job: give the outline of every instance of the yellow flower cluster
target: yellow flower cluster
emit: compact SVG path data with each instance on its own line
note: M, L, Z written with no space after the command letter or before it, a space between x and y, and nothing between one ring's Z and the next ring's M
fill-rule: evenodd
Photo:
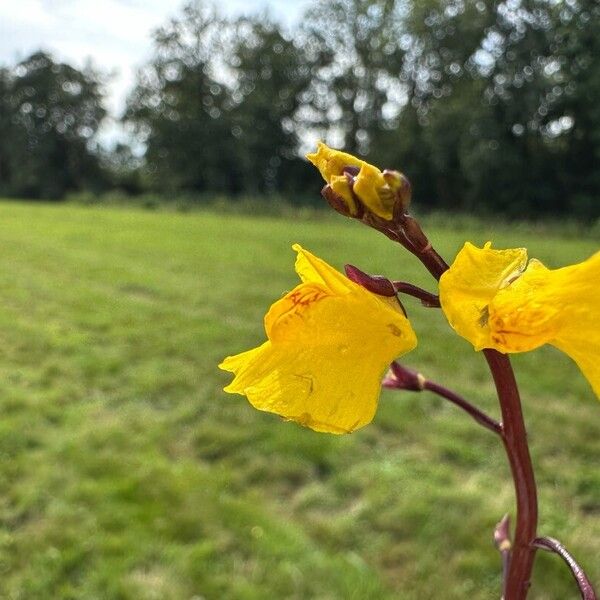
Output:
M600 396L600 298L598 291L600 280L600 251L582 263L550 271L538 260L527 261L527 251L523 249L494 250L489 242L481 249L467 242L448 271L440 279L440 302L451 326L463 337L470 341L476 350L492 348L504 353L511 353L529 351L548 343L554 345L572 358L589 381L596 394Z
M270 307L264 322L267 340L259 347L225 359L219 367L236 375L224 391L245 395L253 406L318 431L339 434L351 432L370 423L376 410L383 375L392 360L416 347L416 336L396 297L379 296L358 285L309 252L296 245L296 269L302 282ZM451 326L478 350L489 348L505 353L529 351L548 343L562 350L576 362L600 397L600 294L600 252L580 264L551 270L535 259L528 261L526 249L495 250L489 242L480 249L467 242L439 283L440 304ZM383 172L351 155L330 149L320 142L317 152L308 156L337 195L343 199L350 214L357 215L364 207L385 220L393 217L395 183L403 176L395 172ZM352 169L350 179L344 172Z
M356 216L359 211L356 198L375 215L387 220L393 218L393 211L396 200L394 186L398 181L399 174L394 172L383 173L376 167L349 154L332 149L319 141L317 152L307 155L307 159L316 166L323 178L331 187L334 192L344 200L351 216ZM355 167L359 170L352 185L344 173L345 167Z
M225 391L245 395L255 408L280 415L317 431L339 434L351 432L369 423L373 418L377 405L382 377L393 359L415 347L416 337L396 298L389 298L373 294L350 280L323 261L295 244L297 254L296 271L303 282L272 305L265 318L265 329L268 340L257 348L225 359L219 367L236 375Z

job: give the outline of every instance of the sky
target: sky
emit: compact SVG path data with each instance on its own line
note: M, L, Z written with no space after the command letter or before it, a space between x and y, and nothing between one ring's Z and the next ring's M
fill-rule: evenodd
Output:
M151 55L151 32L177 13L185 1L181 0L0 0L0 65L13 64L38 49L49 50L56 59L81 67L91 60L95 67L111 75L107 88L107 107L113 119L118 117L124 106L125 99L135 80L135 72ZM297 19L309 0L218 0L218 6L225 15L237 15L255 13L268 9L272 16L287 24L291 24ZM114 120L106 123L102 136L107 143L120 136Z

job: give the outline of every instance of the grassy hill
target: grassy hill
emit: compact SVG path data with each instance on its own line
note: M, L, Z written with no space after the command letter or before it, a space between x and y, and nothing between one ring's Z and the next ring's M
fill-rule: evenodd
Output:
M512 488L501 443L454 408L429 395L384 393L374 424L348 437L324 436L251 409L243 397L226 395L220 390L230 377L215 367L222 357L251 347L263 340L262 317L271 302L297 283L290 244L296 241L341 269L344 263L435 289L414 259L379 235L334 215L296 219L25 204L0 203L0 598L248 600L281 599L498 599L500 562L491 540L493 526L504 512L513 510ZM523 397L540 492L541 534L559 536L600 586L600 405L570 359L549 347L513 359ZM484 359L453 334L440 313L408 299L405 303L421 344L405 361L498 414ZM466 238L478 244L492 238L496 247L525 246L553 268L583 259L598 248L597 239L559 235L556 230L500 227L485 221L469 231L438 222L427 229L439 252L451 259ZM539 553L531 598L561 600L578 597L568 572L557 558Z

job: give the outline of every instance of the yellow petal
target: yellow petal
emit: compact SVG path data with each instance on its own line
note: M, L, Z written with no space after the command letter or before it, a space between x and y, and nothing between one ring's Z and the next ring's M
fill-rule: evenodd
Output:
M382 172L378 168L364 162L354 184L354 192L368 209L377 215L385 219L391 219L393 215L393 209L395 202L395 195L389 188Z
M529 350L546 343L556 346L574 360L590 383L596 395L600 396L600 297L598 293L598 285L600 281L600 251L581 263L550 271L533 260L524 274L510 286L500 292L494 300L490 313L490 325L494 330L493 336L498 337L507 352ZM501 318L502 332L496 333L500 328L495 321Z
M400 308L373 294L338 273L332 278L333 269L321 260L298 247L305 281L272 306L265 320L269 340L258 348L225 360L220 367L234 372L236 377L225 391L246 395L251 404L259 410L275 413L318 431L333 433L349 433L369 423L374 416L380 391L380 382L390 362L416 345L416 336ZM327 278L315 282L324 272ZM323 281L334 282L332 287ZM343 287L338 279L346 281Z
M597 397L600 398L600 335L597 329L597 325L594 325L595 329L591 330L591 335L587 336L585 340L581 340L582 335L574 335L564 334L551 343L570 357L577 365L590 384Z
M351 281L324 261L304 249L298 244L294 244L292 247L297 253L295 268L302 282L309 283L318 283L328 288L331 292L342 294L347 293L352 288Z
M376 167L349 154L331 149L319 141L317 153L307 154L308 160L312 162L319 170L321 174L336 194L342 198L346 204L350 215L355 216L359 213L355 197L359 198L365 208L374 214L387 220L392 219L394 206L398 199L396 192L405 181L400 174L389 173L388 178L392 184L392 188L383 173ZM358 167L359 171L352 187L343 173L344 168L349 166Z
M354 216L358 214L358 207L350 183L345 175L338 176L332 176L329 183L333 191L342 198L348 209L349 215Z
M523 248L507 250L493 250L489 242L481 249L467 242L458 254L450 269L443 274L439 283L440 304L451 326L463 337L470 341L477 350L492 347L488 322L489 304L499 289L505 286L525 268L528 253Z
M361 168L363 161L349 154L329 148L325 143L318 142L317 152L308 154L305 156L320 172L323 178L327 183L331 183L332 177L342 175L344 167L353 166Z
M229 393L236 393L243 394L243 391L249 382L253 381L254 375L257 366L263 364L262 360L270 347L270 342L268 341L260 346L236 355L226 357L218 366L222 370L234 373L237 377L223 390ZM250 372L250 380L245 376Z
M324 286L313 282L301 284L272 305L266 315L264 321L266 333L270 341L291 341L292 337L302 331L302 326L310 306L332 297L332 293Z
M459 334L472 342L476 349L491 348L507 353L528 351L549 343L559 348L576 362L598 396L600 392L600 298L597 291L600 280L600 252L582 263L554 270L548 269L534 258L522 273L525 251L521 249L498 251L491 250L488 245L481 250L467 243L451 267L440 279L440 302L449 322Z
M559 330L563 307L552 299L553 292L557 291L552 282L555 272L550 271L539 261L532 259L523 273L507 286L498 290L488 305L488 323L492 347L506 353L528 351L536 348L552 340Z

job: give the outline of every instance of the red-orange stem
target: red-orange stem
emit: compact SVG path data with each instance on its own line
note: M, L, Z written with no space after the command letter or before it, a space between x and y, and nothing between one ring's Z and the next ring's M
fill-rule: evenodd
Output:
M445 387L429 380L425 380L423 384L423 388L436 394L448 400L465 411L478 423L489 430L497 434L502 434L502 428L501 424L491 418L477 407L473 405L457 394Z
M562 558L569 568L578 587L581 595L582 600L597 600L597 596L592 585L584 571L567 549L556 539L548 537L537 538L534 542L534 547L555 553Z
M535 555L534 541L536 537L538 514L536 486L518 389L508 357L494 350L487 349L484 353L495 382L502 414L502 438L509 461L516 493L516 525L505 587L506 591L505 600L525 600L529 588Z
M487 348L484 353L494 380L502 414L502 428L501 435L510 466L515 489L517 511L514 543L511 550L505 587L505 600L525 600L528 592L535 555L534 541L536 537L538 514L536 486L518 388L508 356ZM437 280L448 268L447 264L431 245L416 221L407 214L396 214L395 217L400 230L411 244L404 244L422 263Z

